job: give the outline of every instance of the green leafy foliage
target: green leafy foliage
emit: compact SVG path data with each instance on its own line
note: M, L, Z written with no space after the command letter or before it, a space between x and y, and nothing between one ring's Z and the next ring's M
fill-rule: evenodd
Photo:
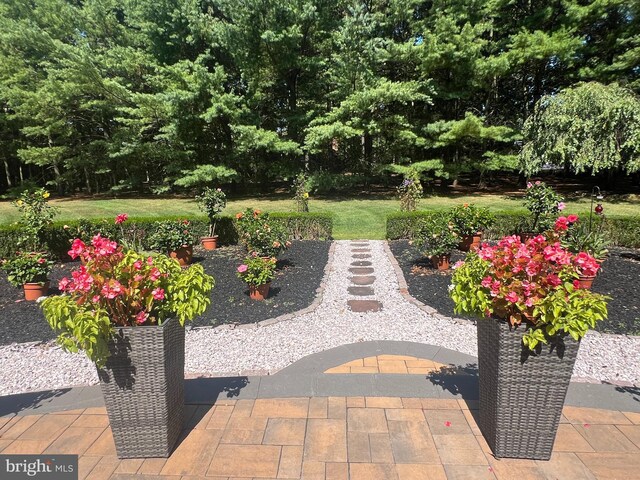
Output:
M149 244L154 250L165 253L176 251L181 248L187 246L191 246L195 243L196 239L189 220L183 220L158 222L155 227L148 240Z
M458 236L470 235L474 235L490 227L494 221L493 215L485 208L478 207L472 204L464 204L452 208L450 212L451 218Z
M275 257L268 257L266 258L255 255L246 258L243 264L237 267L237 276L251 286L259 286L271 282L275 276L276 262Z
M215 227L221 213L227 205L226 194L219 188L214 189L206 186L196 197L196 201L200 210L204 212L207 216L210 224L209 229L209 236L212 237L215 235Z
M17 287L27 283L38 283L42 285L46 282L53 266L53 263L46 254L34 252L19 252L14 257L0 263L0 267L7 273L7 280L13 285Z
M284 251L290 244L287 233L280 223L271 221L269 213L248 208L245 212L241 212L236 215L240 242L243 244L249 253L254 253L259 256L276 257Z
M460 242L460 237L455 231L455 227L448 212L439 212L422 220L418 228L418 233L414 241L417 246L421 248L426 256L434 256L449 255L456 247Z
M25 248L32 249L38 249L43 247L43 236L46 227L51 224L58 210L50 205L47 200L51 194L42 188L32 191L23 191L18 198L13 203L21 213L21 217L19 225L24 235L20 240L19 244Z

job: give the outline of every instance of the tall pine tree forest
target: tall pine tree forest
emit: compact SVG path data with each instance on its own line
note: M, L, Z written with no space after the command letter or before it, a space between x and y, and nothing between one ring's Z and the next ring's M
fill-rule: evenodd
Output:
M316 175L347 174L361 178L384 177L413 165L425 178L442 177L452 181L469 172L481 179L497 171L519 171L518 156L523 144L523 128L539 99L581 82L615 83L636 93L640 92L640 3L627 0L289 0L1 0L0 13L0 192L30 183L49 186L60 194L135 191L165 192L187 190L204 183L265 183L287 180L303 170Z

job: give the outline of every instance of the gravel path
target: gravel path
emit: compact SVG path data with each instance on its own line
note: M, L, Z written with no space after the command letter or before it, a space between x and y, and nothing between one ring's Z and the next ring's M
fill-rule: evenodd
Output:
M352 259L350 241L338 241L328 269L322 301L314 311L289 320L265 326L261 325L234 329L227 326L193 329L187 332L186 349L186 376L230 375L275 372L307 355L345 344L373 340L401 340L437 345L471 355L477 355L475 327L472 323L429 313L407 301L400 292L394 266L386 252L382 241L369 241L376 280L372 286L376 297L356 297L348 294L347 289L351 284L349 270ZM65 354L56 347L37 345L16 345L0 348L0 394L6 394L84 384L97 383L94 367L81 355ZM640 337L613 336L590 332L582 343L574 372L574 379L581 379L640 385ZM356 313L347 309L347 300L362 299L378 299L384 305L380 312Z

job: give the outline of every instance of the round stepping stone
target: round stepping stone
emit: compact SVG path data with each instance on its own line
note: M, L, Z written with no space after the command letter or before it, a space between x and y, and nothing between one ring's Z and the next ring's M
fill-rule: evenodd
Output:
M371 276L353 276L355 277L351 277L351 282L355 285L364 286L373 284L376 278L377 277Z
M374 268L370 267L351 267L353 268L349 268L349 272L350 272L355 275L368 275L374 273Z
M356 249L352 249L352 253L369 253L372 251L368 248L354 248Z
M352 287L348 287L348 293L355 296L369 296L374 295L374 291L372 287L362 286L350 286Z
M368 261L355 261L351 263L351 266L361 267L365 267L373 265L372 264L372 262Z
M350 300L347 302L351 311L359 313L374 312L380 311L382 309L382 305L379 301L373 300Z
M355 259L360 259L371 258L371 255L369 254L354 254L351 256Z

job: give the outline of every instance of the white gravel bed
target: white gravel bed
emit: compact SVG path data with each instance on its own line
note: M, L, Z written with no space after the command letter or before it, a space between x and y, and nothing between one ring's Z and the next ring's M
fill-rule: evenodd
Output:
M350 241L338 241L326 279L322 302L314 311L289 320L266 326L233 329L225 327L194 329L187 332L185 375L237 375L242 373L260 371L273 373L310 354L349 343L376 340L398 340L432 344L476 356L477 350L475 326L467 322L430 314L407 302L399 292L398 281L382 241L369 241L376 280L372 286L375 292L375 298L383 303L383 311L363 314L350 312L346 300L360 298L349 295L347 289L350 283L348 270L352 261ZM94 366L81 354L70 355L53 346L24 344L0 347L0 395L77 385L97 384L97 377ZM640 385L640 337L607 335L590 332L583 340L574 371L574 379L585 381L600 381Z

